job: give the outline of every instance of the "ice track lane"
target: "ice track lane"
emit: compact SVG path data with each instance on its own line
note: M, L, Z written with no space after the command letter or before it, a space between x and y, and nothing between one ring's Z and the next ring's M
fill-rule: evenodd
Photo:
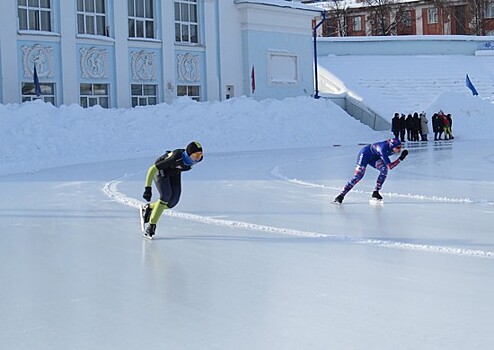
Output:
M238 229L245 229L292 236L310 238L322 238L336 242L370 245L385 248L398 249L464 256L487 258L494 258L494 252L488 251L419 244L372 239L361 239L349 236L337 235L306 231L302 231L286 228L269 226L252 223L230 220L225 220L182 212L174 210L167 210L162 214L167 216L211 225L222 226ZM128 206L138 208L145 203L135 198L130 197L118 190L118 184L123 181L127 176L113 180L105 184L103 191L109 198ZM430 197L418 195L406 195L394 193L392 194L386 193L386 195L400 198L434 200L432 201L444 202L475 203L469 199L461 199L437 197ZM278 168L275 168L272 173L276 176L292 183L305 185L311 187L317 187L338 190L338 188L327 186L314 184L294 179L288 179L280 173ZM371 194L373 192L358 191L361 193Z

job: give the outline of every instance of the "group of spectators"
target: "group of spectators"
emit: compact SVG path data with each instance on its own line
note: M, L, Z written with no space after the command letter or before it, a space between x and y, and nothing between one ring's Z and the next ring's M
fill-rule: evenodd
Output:
M434 135L434 140L441 140L444 132L444 140L449 140L454 139L452 132L452 118L451 114L445 114L441 109L438 113L434 113L432 117L432 124Z
M417 111L413 113L409 113L407 117L405 114L395 113L392 119L392 128L391 130L394 135L394 137L400 139L401 142L410 141L428 141L429 128L428 125L428 120L425 112L418 113ZM452 132L452 119L451 114L445 114L441 109L439 112L435 113L432 118L432 127L435 141L440 140L449 140L454 138Z

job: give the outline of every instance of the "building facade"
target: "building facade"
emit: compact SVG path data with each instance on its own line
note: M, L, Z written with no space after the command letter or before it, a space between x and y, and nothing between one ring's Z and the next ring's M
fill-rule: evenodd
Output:
M57 106L75 103L85 107L97 105L106 108L140 106L172 101L175 97L187 95L198 101L221 100L236 96L245 95L258 98L295 96L307 91L310 95L313 91L311 39L311 21L319 12L312 7L300 4L286 6L286 2L279 0L262 1L256 0L2 0L0 4L0 18L2 25L0 32L0 103L18 103L40 98ZM293 25L289 28L279 21L272 21L273 16L289 18ZM35 71L40 83L41 95L35 89L34 79ZM252 89L253 78L257 88Z

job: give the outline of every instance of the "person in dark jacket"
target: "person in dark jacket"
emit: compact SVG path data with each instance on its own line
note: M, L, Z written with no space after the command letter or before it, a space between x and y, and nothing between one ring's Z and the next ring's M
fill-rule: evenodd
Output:
M437 141L441 139L440 136L441 129L442 129L440 120L439 119L438 113L434 113L432 117L432 125L434 136L434 141Z
M178 204L181 194L181 173L185 171L189 171L193 165L203 160L203 150L200 142L192 142L187 145L186 149L176 149L173 151L167 151L164 155L160 156L148 170L145 182L145 189L143 197L149 203L152 197L152 188L151 186L153 181L159 193L159 199L155 202L146 204L143 208L142 213L144 223L149 223L143 236L150 239L155 235L156 226L164 210L172 208Z
M447 119L449 123L449 131L450 139L454 139L454 137L452 131L452 123L453 123L451 114L448 113L446 116Z
M417 112L414 112L413 117L412 141L419 141L419 137L421 126L419 116Z
M412 114L408 114L408 115L406 118L406 123L405 121L407 136L407 141L411 141L413 140L412 137L413 123L413 119Z
M406 126L406 119L404 114L401 114L400 121L400 140L401 142L405 142Z
M393 118L392 119L391 128L392 134L393 132L395 138L399 138L400 132L400 115L399 113L395 113Z
M409 155L407 150L402 151L398 159L391 161L389 157L390 155L400 153L402 146L401 141L396 138L391 139L367 145L361 149L358 155L356 168L353 177L344 187L341 192L334 200L335 203L342 203L346 194L363 178L368 165L380 171L376 183L375 188L372 194L372 198L379 201L383 199L379 192L386 179L388 171L395 167Z

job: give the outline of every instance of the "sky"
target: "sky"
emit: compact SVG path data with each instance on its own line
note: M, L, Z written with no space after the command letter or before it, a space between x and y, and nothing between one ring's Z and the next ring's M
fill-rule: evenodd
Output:
M410 61L403 57L377 57L366 77L352 78L351 72L359 71L361 62L328 57L332 74L343 82L339 93L353 94L386 116L395 111L443 111L453 114L454 141L406 143L410 155L390 172L381 192L385 202L381 207L368 204L378 172L371 168L341 205L331 203L354 170L357 153L363 144L389 139L390 131L374 131L352 118L329 100L304 97L258 101L244 96L221 102L196 102L182 97L173 103L132 109L81 108L76 105L56 107L39 102L0 105L0 330L2 349L294 349L490 349L493 343L494 286L494 197L492 135L494 110L488 85L471 69L471 73L481 95L474 97L463 84L465 70L459 70L457 78L436 68L444 63L464 65L463 56L443 56ZM141 238L138 211L148 167L166 150L183 147L193 139L202 142L205 159L183 176L181 200L177 207L163 214L154 241ZM417 90L403 99L402 68L405 63L410 74L425 70L431 82L445 82L443 88L422 95L420 87L430 89L425 79L417 80ZM453 88L447 83L454 78L459 82ZM369 84L379 75L379 84Z

